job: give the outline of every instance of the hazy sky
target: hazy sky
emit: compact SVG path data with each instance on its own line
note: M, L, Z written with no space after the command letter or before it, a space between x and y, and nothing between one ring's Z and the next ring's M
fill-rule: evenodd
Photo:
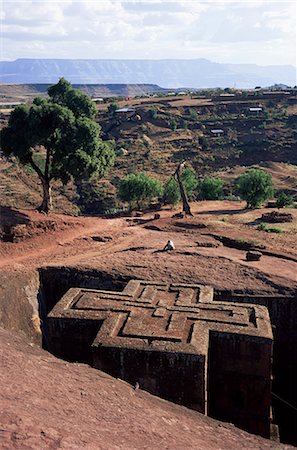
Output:
M1 59L11 60L18 58L90 58L95 59L106 58L123 59L198 58L202 57L218 62L270 64L289 64L296 65L296 1L243 0L239 1L198 1L147 0L143 1L103 0L84 1L72 0L53 1L43 0L28 0L18 1L2 0L1 9L2 26L1 31Z

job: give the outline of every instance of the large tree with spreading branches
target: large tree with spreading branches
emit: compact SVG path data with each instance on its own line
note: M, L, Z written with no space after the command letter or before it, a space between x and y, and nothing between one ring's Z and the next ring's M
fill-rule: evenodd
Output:
M72 179L76 181L89 178L95 173L102 177L114 162L114 151L112 146L100 138L101 132L100 126L95 122L96 109L91 99L85 94L73 88L69 82L62 78L59 82L48 89L48 98L37 97L30 106L25 104L17 107L12 111L7 127L1 131L1 146L4 154L15 156L23 164L30 164L39 177L43 191L43 201L37 210L47 212L52 208L51 189L52 180L60 180L65 184Z

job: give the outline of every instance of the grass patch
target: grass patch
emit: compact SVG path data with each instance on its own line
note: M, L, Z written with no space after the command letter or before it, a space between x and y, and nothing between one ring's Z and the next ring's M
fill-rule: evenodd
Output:
M246 244L254 246L256 246L260 244L260 242L256 240L247 239L241 238L237 238L239 239L234 239L239 243L244 245Z
M270 233L281 233L284 231L280 228L275 226L270 226L264 223L260 223L257 227L256 229L260 231L264 231Z

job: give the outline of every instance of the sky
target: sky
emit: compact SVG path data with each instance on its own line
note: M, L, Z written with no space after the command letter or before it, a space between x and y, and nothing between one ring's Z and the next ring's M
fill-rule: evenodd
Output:
M202 1L180 0L63 0L59 1L37 0L1 0L1 37L0 60L13 60L19 58L121 59L184 59L205 58L216 62L231 63L253 63L263 65L279 65L288 64L296 66L296 26L297 2L282 0L275 1L265 0L218 1L206 0Z

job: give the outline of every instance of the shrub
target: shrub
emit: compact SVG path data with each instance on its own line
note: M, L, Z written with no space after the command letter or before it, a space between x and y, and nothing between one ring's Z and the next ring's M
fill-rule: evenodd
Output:
M178 184L178 182L172 177L165 183L164 188L163 200L165 204L176 205L180 200L180 192Z
M281 228L273 226L268 226L268 225L264 223L260 223L257 227L257 230L264 231L271 233L281 233L284 231Z
M188 121L183 119L182 118L180 125L180 127L186 130L187 128L188 130Z
M253 209L261 206L264 201L273 197L273 188L271 175L264 171L264 170L252 168L239 177L235 181L235 186L237 191L241 198L247 202L247 207Z
M197 189L198 183L194 169L191 167L186 167L183 171L181 175L181 179L185 190L188 197L192 196L194 191Z
M118 104L113 102L114 103L111 103L108 107L108 114L112 116L116 115L115 114L115 112L118 108L119 110L119 106Z
M207 177L200 183L199 188L199 198L203 200L217 200L222 198L223 196L223 184L224 184L222 179L213 177Z
M104 214L108 210L116 207L116 201L115 190L113 186L109 184L101 182L99 179L92 179L88 181L81 181L76 183L76 188L78 196L76 203L79 208L81 213L86 214Z
M195 109L189 109L189 114L191 118L191 119L196 120L198 120L199 117L198 114Z
M139 208L151 200L156 197L162 196L163 192L162 186L160 182L142 172L140 173L130 174L125 177L120 183L118 194L119 198L124 202L128 202L130 205L131 210L136 206Z
M175 118L170 118L170 119L168 123L168 124L172 131L176 131L177 127L177 122Z
M198 138L198 142L201 146L203 150L208 150L206 149L210 146L209 145L207 138L204 136L199 136Z
M294 200L293 196L286 194L283 192L277 196L276 205L277 208L282 208L292 206L294 202Z
M153 107L154 108L150 108L148 111L148 113L151 119L157 119L158 117L158 109L157 109Z

